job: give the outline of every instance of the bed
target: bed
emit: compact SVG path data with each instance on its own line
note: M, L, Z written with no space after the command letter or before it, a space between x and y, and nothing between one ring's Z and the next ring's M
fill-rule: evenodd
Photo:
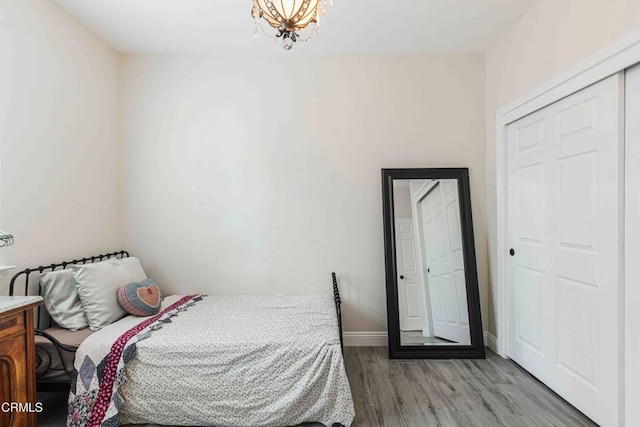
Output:
M350 425L355 414L342 354L340 298L335 274L332 274L334 295L282 296L217 296L185 295L165 297L159 314L148 317L127 316L95 332L86 333L74 350L65 352L74 356L72 366L65 368L64 353L57 344L65 346L67 351L75 347L53 338L51 327L39 334L48 342L39 345L50 357L49 366L61 367L70 374L69 426L135 424L255 426L295 425L306 422L319 422L325 425ZM38 325L44 314L38 313ZM46 372L39 378L48 378Z

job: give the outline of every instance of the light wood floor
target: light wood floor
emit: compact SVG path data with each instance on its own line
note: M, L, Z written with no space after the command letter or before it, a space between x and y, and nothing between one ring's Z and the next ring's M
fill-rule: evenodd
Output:
M543 426L595 426L593 422L513 362L503 359L488 350L486 360L388 360L387 347L354 347L345 349L345 360L357 415L354 426Z
M414 426L480 426L484 427L499 426L595 426L590 420L513 362L505 360L488 351L486 360L388 360L386 347L346 347L345 352L345 362L355 404L356 416L353 426L387 426L391 427ZM39 394L38 398L44 402L44 412L38 417L38 426L51 427L64 426L66 415L66 395Z

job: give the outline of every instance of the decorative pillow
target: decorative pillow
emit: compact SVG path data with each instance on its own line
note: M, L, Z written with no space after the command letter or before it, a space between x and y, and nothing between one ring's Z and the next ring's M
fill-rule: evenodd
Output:
M40 277L40 282L43 292L44 305L54 322L60 327L74 331L89 327L88 321L83 310L72 269L65 269L41 274Z
M125 311L119 306L117 298L118 289L127 283L145 280L146 275L138 259L134 257L120 259L111 259L97 263L73 266L73 270L77 285L79 296L91 330L97 331L120 319L126 315Z
M147 279L141 282L133 282L121 287L118 291L118 301L120 305L127 313L141 317L155 315L160 311L161 303L161 294L159 289L153 279Z

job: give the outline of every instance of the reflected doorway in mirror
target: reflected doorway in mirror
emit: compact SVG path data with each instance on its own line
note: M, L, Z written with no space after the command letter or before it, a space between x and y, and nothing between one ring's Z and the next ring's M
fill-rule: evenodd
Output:
M394 180L394 214L400 326L402 345L470 344L470 338L465 287L465 278L462 245L457 181L453 179L440 180Z

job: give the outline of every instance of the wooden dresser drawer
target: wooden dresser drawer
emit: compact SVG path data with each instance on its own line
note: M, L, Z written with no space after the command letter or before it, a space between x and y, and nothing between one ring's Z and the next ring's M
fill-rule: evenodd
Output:
M25 312L20 312L2 316L4 315L0 315L0 339L21 332L25 330Z

